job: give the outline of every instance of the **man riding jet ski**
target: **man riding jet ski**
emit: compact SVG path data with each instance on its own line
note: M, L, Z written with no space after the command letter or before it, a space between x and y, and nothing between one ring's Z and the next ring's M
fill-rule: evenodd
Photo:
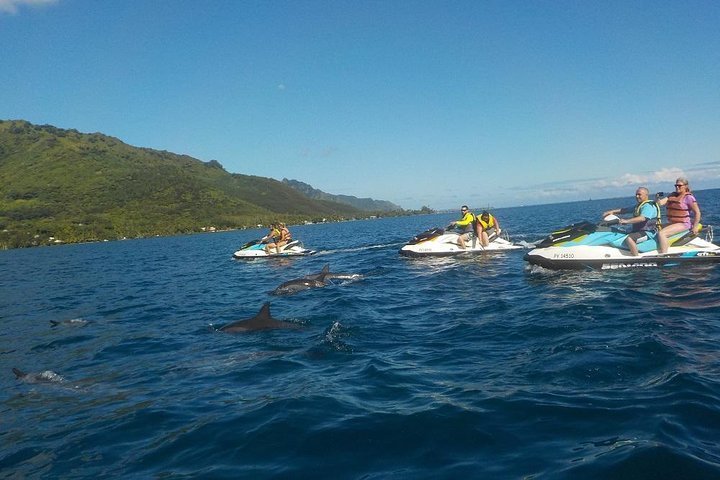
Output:
M512 250L524 248L522 246L513 244L506 238L500 237L501 231L496 220L492 217L493 224L488 226L487 216L484 224L480 224L475 216L464 206L461 212L462 217L460 221L453 222L444 229L438 227L430 229L415 236L398 251L402 255L418 257L427 256L448 256L464 254L472 254ZM487 244L483 245L483 233L487 239ZM455 227L455 231L450 229Z
M684 230L669 237L669 251L664 254L658 254L656 238L657 218L651 211L658 209L653 202L647 201L647 189L638 189L636 196L638 202L630 219L619 219L613 213L627 213L628 209L616 209L607 212L604 221L596 225L589 222L577 223L553 232L538 244L536 248L526 254L525 259L531 264L553 269L582 269L586 268L603 269L668 266L683 263L713 263L720 262L720 247L712 243L713 235L711 227L704 240L689 230ZM630 224L634 226L633 231L628 232L614 225L619 224Z

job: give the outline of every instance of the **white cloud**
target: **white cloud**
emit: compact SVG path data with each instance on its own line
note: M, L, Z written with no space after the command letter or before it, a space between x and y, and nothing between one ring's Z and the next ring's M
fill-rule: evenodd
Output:
M672 191L672 186L678 177L688 178L694 189L717 188L720 177L720 162L710 162L689 166L685 168L675 167L665 167L654 171L644 172L627 172L614 177L568 180L510 188L514 193L514 201L549 201L572 201L587 198L607 198L626 195L630 191L639 186L644 186L652 190L667 190Z
M57 3L60 0L0 0L0 12L12 14L16 14L22 6L31 6L33 7L38 6L49 5Z
M574 184L571 188L566 187L562 189L563 191L576 190L574 191L603 190L630 187L653 185L672 183L679 177L683 177L687 176L686 171L678 167L670 167L651 172L629 173L625 173L617 177L612 177L597 179L579 180L572 182L562 182ZM705 176L703 171L697 171L697 176ZM557 184L553 185L551 183L550 187L557 187Z

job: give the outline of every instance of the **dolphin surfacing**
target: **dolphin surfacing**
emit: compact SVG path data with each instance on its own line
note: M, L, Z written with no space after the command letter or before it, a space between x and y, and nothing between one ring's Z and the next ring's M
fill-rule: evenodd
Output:
M287 295L314 288L321 288L327 285L322 279L306 278L300 278L298 279L294 279L283 283L270 293L274 295Z
M363 275L359 274L343 273L331 273L327 263L320 272L316 274L307 275L303 277L285 282L276 288L271 294L276 295L287 295L313 288L321 288L334 283L333 280L346 281L354 281L362 279Z
M64 381L64 378L56 373L49 370L44 371L40 373L29 373L22 371L17 368L11 368L16 377L16 380L19 379L29 383L60 383Z
M354 281L363 279L365 277L359 273L349 273L331 272L329 268L329 264L326 264L320 272L316 274L309 275L302 278L309 279L319 280L326 284L333 283L333 280L348 281Z
M63 321L50 320L51 327L55 328L59 326L70 326L79 327L87 325L89 321L79 318L74 318L76 319L62 320Z
M217 330L227 333L240 333L257 331L280 329L300 329L301 325L291 322L283 321L272 318L270 312L270 302L264 304L256 315L250 318L236 321L221 327Z

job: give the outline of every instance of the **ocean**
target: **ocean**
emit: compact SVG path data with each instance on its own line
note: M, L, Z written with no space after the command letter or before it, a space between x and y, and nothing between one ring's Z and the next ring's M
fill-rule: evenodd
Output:
M2 251L0 264L0 478L211 478L416 479L420 478L625 479L720 479L720 266L691 266L603 271L551 271L526 265L521 251L461 258L410 259L397 252L410 237L431 227L444 226L459 213L381 219L292 227L294 236L319 253L309 257L241 261L230 258L235 249L265 232L253 230ZM513 241L534 243L558 227L584 220L598 220L603 210L634 204L630 198L496 209L495 214ZM332 271L364 274L364 279L275 297L268 293L287 280L320 271L328 263ZM219 326L254 315L269 301L273 317L299 324L299 329L229 334L216 331ZM696 192L705 224L720 225L720 189ZM30 373L16 380L12 368Z

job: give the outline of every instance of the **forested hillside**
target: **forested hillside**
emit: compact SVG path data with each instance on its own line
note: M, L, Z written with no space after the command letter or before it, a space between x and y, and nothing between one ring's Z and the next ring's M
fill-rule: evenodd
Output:
M266 224L274 220L295 223L320 219L340 219L368 215L348 205L311 199L279 181L267 178L228 173L217 161L204 162L187 156L127 145L118 139L97 133L86 134L45 125L39 126L23 121L0 121L0 249L63 242L76 242L195 232L207 227L226 229Z

